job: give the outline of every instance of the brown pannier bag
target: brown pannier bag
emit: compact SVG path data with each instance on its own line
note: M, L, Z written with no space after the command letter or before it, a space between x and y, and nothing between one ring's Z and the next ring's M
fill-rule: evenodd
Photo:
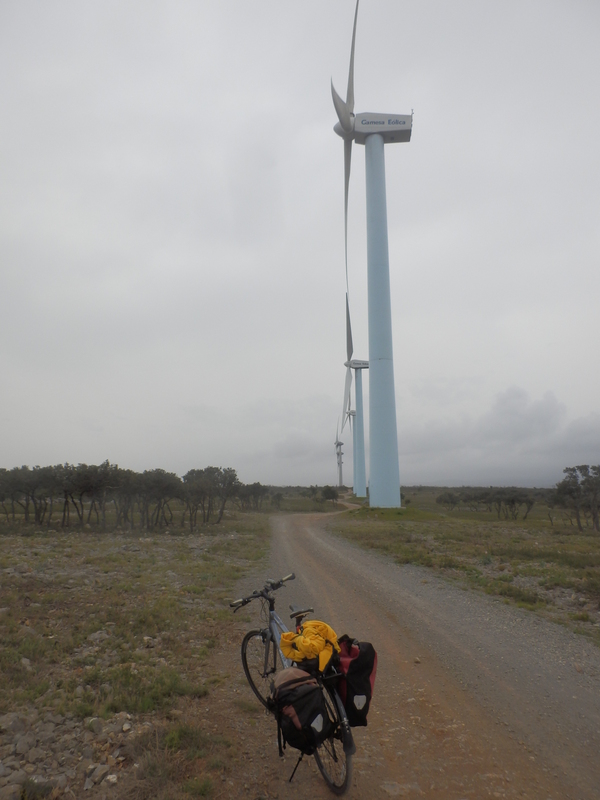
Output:
M283 755L283 749L287 744L309 755L330 735L331 725L321 687L316 679L305 671L295 667L290 667L277 673L271 687L271 692L278 723L278 741L280 755Z

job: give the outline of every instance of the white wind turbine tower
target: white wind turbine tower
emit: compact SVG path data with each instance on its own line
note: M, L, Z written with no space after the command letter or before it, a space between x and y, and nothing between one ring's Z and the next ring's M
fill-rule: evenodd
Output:
M353 343L350 319L348 295L346 298L346 333L347 347L346 376L344 398L342 432L347 419L349 420L353 438L353 492L358 497L366 497L365 445L362 382L362 370L369 367L368 361L353 360ZM351 410L351 394L352 370L355 370L355 410Z
M384 149L386 143L411 141L412 115L369 113L354 114L354 53L359 0L357 0L354 21L347 92L345 102L331 86L334 105L339 120L333 130L344 139L346 263L347 258L348 194L353 140L365 146L366 166L368 303L369 359L369 384L370 464L369 497L370 505L376 507L397 507L401 506L393 359L393 351L389 267Z

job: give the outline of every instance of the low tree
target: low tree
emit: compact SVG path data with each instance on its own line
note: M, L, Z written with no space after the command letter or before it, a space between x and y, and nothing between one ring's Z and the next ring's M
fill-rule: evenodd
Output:
M338 502L339 494L338 489L332 486L326 485L321 490L321 496L324 501L331 500L334 505Z
M447 491L440 494L436 499L436 503L445 506L448 510L452 510L458 506L460 501L459 496L452 492Z
M262 505L263 500L268 494L268 488L262 485L258 482L249 485L239 484L237 494L241 509L251 509L259 511Z
M577 467L569 467L562 470L566 477L556 485L555 500L557 505L568 512L572 525L574 516L579 531L583 532L583 527L581 517L583 510L584 500L582 487L579 472Z
M277 492L271 496L271 504L278 510L282 509L281 508L281 504L283 500L283 495L281 492Z
M29 466L14 467L8 472L6 482L6 490L11 505L12 521L15 522L16 516L16 506L20 506L23 510L24 518L25 523L29 521L30 507L31 502L30 495Z
M183 498L186 510L182 518L182 527L185 521L185 514L187 510L190 531L197 527L198 521L198 514L200 509L204 510L207 492L207 487L203 470L199 469L192 469L183 476ZM202 521L204 521L204 512L203 517Z
M216 523L218 524L222 519L227 502L237 496L240 485L237 475L236 470L232 468L219 468L219 472L217 484L217 494L219 505ZM260 497L262 497L268 491L265 487L261 487Z
M574 517L579 531L583 531L582 516L590 521L594 531L600 532L600 465L581 465L574 467L568 467L563 470L566 476L563 480L556 485L555 498L556 504L566 510L572 518Z
M173 523L173 515L169 502L182 496L182 481L176 474L167 472L163 469L145 470L141 477L140 486L140 499L142 523L149 531L157 527L167 526Z
M233 499L240 493L241 487L236 471L231 468L207 467L200 470L191 470L183 477L183 495L189 517L190 531L198 524L198 515L201 511L201 520L203 524L208 524L215 513L217 517L216 524L220 522L223 516L227 502Z
M114 485L111 489L110 496L114 505L116 514L116 527L122 526L134 530L134 511L136 500L140 493L140 475L132 470L115 467L112 477Z
M8 470L4 468L0 468L0 505L6 516L7 523L10 519L8 509L6 506L6 502L9 500L8 483Z
M54 468L49 466L43 467L36 466L31 470L28 481L31 501L34 508L34 516L36 524L43 525L46 519L47 513L47 525L50 527L55 497L60 494L60 487L56 477Z
M584 498L585 507L590 512L593 530L600 533L600 516L599 512L600 500L600 465L591 466L585 465L577 466L581 478L581 482Z

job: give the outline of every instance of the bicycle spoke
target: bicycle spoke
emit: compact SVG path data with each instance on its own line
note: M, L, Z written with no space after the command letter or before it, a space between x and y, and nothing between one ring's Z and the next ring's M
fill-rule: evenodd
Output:
M352 769L352 757L343 750L343 733L342 722L334 696L329 690L325 690L325 698L327 709L330 719L334 726L331 734L317 749L314 754L317 765L329 789L336 795L341 795L345 793L350 785Z

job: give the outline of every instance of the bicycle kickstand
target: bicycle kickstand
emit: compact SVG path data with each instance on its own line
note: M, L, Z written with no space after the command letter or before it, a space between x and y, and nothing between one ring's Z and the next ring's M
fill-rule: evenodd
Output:
M298 767L303 758L304 754L302 751L298 760L290 777L288 782L291 783Z

